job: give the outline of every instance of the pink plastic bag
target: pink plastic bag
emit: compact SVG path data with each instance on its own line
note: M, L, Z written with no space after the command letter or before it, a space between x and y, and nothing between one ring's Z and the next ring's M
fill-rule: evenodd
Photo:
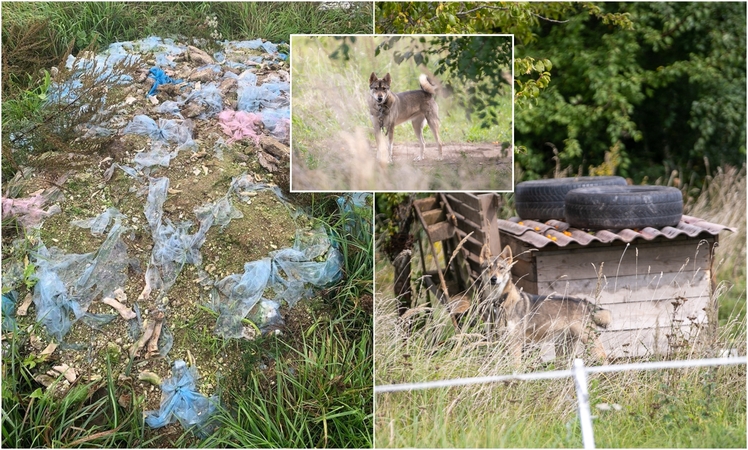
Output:
M259 114L242 111L225 110L219 114L219 124L225 133L230 136L229 143L247 138L251 138L256 144L259 144L259 135L257 130L262 122L262 116Z

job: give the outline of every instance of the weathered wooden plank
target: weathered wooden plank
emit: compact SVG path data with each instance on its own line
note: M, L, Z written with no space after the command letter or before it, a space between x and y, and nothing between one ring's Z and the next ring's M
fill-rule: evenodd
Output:
M481 210L485 219L484 227L487 227L487 243L492 255L497 255L502 251L501 240L498 225L498 219L497 215L498 207L498 196L492 193L490 194L481 194L479 197L481 204Z
M707 323L707 314L705 310L709 305L709 297L687 298L674 313L674 302L669 300L607 304L603 307L610 311L612 316L612 321L608 329L609 331L628 330L661 327L669 328L673 326L679 327L693 323Z
M472 220L467 219L458 212L454 212L459 228L468 233L472 232L476 240L483 242L485 239L486 234L482 226L471 221Z
M680 296L691 298L703 296L710 297L710 271L696 271L665 274L635 275L614 278L600 279L602 291L600 302L604 304L637 301L650 301L670 299ZM585 298L593 298L598 290L598 278L589 278L578 280L560 280L552 282L537 282L537 293L541 295L547 295L555 292L566 295L579 296ZM527 279L528 284L533 282Z
M613 358L628 357L637 357L650 356L656 354L666 354L668 350L668 340L667 335L673 333L673 331L692 341L698 337L699 329L695 327L691 327L684 325L674 330L670 328L647 329L604 332L601 333L600 338L608 356Z
M467 237L467 239L462 247L468 249L472 253L480 257L482 247L482 243L480 242L471 235ZM458 228L454 231L457 235L457 237L461 242L468 235L466 232Z
M450 204L454 200L467 206L477 211L480 210L480 202L479 197L473 194L465 192L461 192L457 193L450 193L446 196L450 199Z
M609 277L664 272L677 272L681 270L692 270L709 268L709 248L703 245L697 249L698 242L683 245L650 245L643 243L635 243L624 251L622 247L616 247L593 249L579 249L572 252L539 252L536 256L538 281L551 281L564 277L575 279L595 277L599 268L603 263L603 274Z
M454 234L454 226L447 222L441 222L427 227L427 233L432 243L445 240L451 238Z
M501 240L505 245L509 245L512 251L513 256L515 260L519 260L526 261L534 265L535 263L533 256L536 252L534 251L527 251L531 249L526 243L507 233L500 233Z
M436 197L426 197L428 198L418 199L414 200L413 204L422 212L424 212L436 208L437 201Z
M471 221L475 224L479 226L483 224L485 216L478 210L473 209L462 203L452 200L449 203L452 209L455 213L460 215L466 219Z
M422 212L423 217L424 221L427 225L433 225L439 222L446 221L446 215L443 209L433 209L428 211Z
M522 260L515 260L514 264L512 268L512 273L516 278L523 277L525 280L535 282L537 277L535 271L535 265L529 262Z

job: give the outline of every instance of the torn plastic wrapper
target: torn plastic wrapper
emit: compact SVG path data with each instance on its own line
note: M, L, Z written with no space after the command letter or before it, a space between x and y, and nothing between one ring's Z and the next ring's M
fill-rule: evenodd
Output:
M129 263L126 246L120 237L127 229L121 225L121 219L117 216L102 246L95 252L84 254L66 254L55 248L47 249L43 244L33 257L37 270L36 275L38 280L34 288L33 297L37 313L37 321L45 325L48 333L59 341L67 334L74 321L82 318L93 300L99 296L113 296L114 290L125 285ZM74 319L69 319L72 312Z
M158 165L165 167L169 166L171 160L175 158L178 154L178 149L170 152L168 147L164 142L158 141L153 141L150 150L136 153L136 154L133 160L136 166L143 168Z
M335 247L331 246L329 239L323 227L311 232L297 230L295 243L293 247L271 252L273 260L273 288L277 294L276 301L285 300L292 308L300 299L309 297L314 294L305 287L308 283L319 288L339 280L342 276L343 256ZM325 257L324 261L318 262L317 258Z
M198 374L196 367L187 367L186 363L181 359L174 362L172 370L172 377L167 379L161 384L162 394L162 399L159 411L146 411L145 422L152 428L160 428L178 420L185 429L196 426L198 433L203 435L208 434L210 426L210 418L215 411L219 401L216 396L206 397L195 390Z
M17 198L13 199L2 197L2 220L10 217L14 217L26 228L35 228L41 226L44 219L62 211L60 206L56 204L45 210L41 209L48 200L42 193L34 196L25 198Z
M220 89L213 83L204 86L198 90L193 90L184 101L185 104L192 102L200 105L206 109L203 112L196 116L198 119L202 120L214 117L223 110L223 99Z
M2 295L2 332L15 331L16 327L15 313L16 309L16 304L18 297L18 293L15 291L11 291Z
M159 119L158 123L146 115L136 115L123 131L124 134L135 134L149 136L151 139L174 143L180 146L178 150L182 148L195 148L196 145L192 138L192 130L187 125L187 121L181 121L166 119Z
M156 94L158 87L163 84L178 84L182 82L182 80L175 80L170 77L160 68L156 67L152 67L149 71L148 78L155 80L151 88L147 94L148 96L152 96Z
M257 86L251 79L243 80L239 77L237 92L237 109L242 111L251 112L256 112L263 108L269 108L276 109L289 105L289 100L281 95L289 92L290 87L288 83L279 82L277 83L267 83Z
M287 248L271 253L271 258L266 258L245 264L245 271L243 275L233 274L215 283L216 290L213 294L211 308L219 313L215 333L225 338L238 338L242 336L242 327L241 320L251 313L251 317L264 333L277 327L283 322L278 310L280 302L284 299L292 308L300 299L312 297L315 293L308 285L322 287L338 281L342 276L343 256L331 243L323 227L310 231L298 230L293 248ZM276 295L274 301L262 300L262 295L267 288L272 288Z
M72 225L91 230L92 235L103 235L111 220L125 217L116 208L110 207L104 212L90 219L78 220L71 221L70 224Z
M242 336L242 326L241 321L260 300L270 278L271 270L271 262L268 258L247 263L243 266L245 270L243 275L236 274L230 275L219 281L215 285L220 294L217 306L219 315L215 333L225 338L238 338Z

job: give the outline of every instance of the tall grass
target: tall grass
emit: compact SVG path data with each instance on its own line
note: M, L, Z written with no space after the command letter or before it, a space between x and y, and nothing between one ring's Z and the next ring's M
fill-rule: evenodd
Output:
M576 410L575 390L571 379L514 382L376 395L375 446L382 447L579 447L582 442ZM703 447L744 448L746 444L746 366L726 366L709 368L636 371L591 375L589 381L596 445L600 447ZM465 377L509 374L516 370L509 362L501 340L488 342L478 327L457 335L443 307L423 308L414 318L412 330L409 334L397 315L397 302L392 295L392 268L379 261L376 273L377 298L375 316L376 385ZM718 288L714 294L720 307L718 331L685 353L691 358L714 357L727 348L746 355L745 280L745 170L726 167L718 170L705 190L688 204L686 212L710 221L738 228L738 233L722 232L716 267ZM529 372L566 367L566 361L543 362L529 356L519 370ZM420 267L414 257L413 267Z
M372 205L340 211L336 195L322 196L322 201L316 202L318 195L312 197L312 210L317 219L331 230L333 241L345 256L345 280L330 289L328 299L312 311L314 320L301 336L291 336L292 343L274 339L271 350L262 350L276 355L272 375L256 370L257 362L250 359L242 370L246 377L244 390L231 393L217 419L221 425L218 431L201 442L202 446L244 448L268 447L305 448L315 447L354 448L371 447L373 440L373 401L372 397L373 357L373 336L371 310L373 270Z

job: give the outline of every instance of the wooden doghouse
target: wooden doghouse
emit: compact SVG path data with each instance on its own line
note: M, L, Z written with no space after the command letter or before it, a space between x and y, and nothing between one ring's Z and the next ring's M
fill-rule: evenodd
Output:
M570 227L567 223L554 220L543 223L515 218L498 222L502 243L511 246L516 262L512 270L515 283L526 292L541 295L555 293L585 298L611 311L613 318L611 326L600 335L608 355L615 357L641 356L655 354L666 354L687 342L692 342L709 322L716 325L716 307L712 294L714 289L713 257L720 231L733 229L685 215L677 227L612 230L603 230L592 233Z
M481 255L486 253L498 255L501 249L497 213L500 198L495 194L441 193L434 196L414 201L413 211L425 233L428 243L418 242L420 252L424 283L440 302L448 306L453 315L464 312L470 305L469 299L463 297L452 300L454 295L467 289L480 274ZM444 262L440 262L436 243L441 243ZM435 271L426 266L427 253L431 256Z

